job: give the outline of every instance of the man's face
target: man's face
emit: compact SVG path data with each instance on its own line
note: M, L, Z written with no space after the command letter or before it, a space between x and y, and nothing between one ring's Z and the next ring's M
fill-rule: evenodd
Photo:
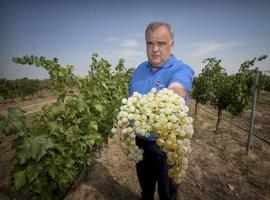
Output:
M174 43L171 37L168 29L164 26L161 26L153 30L149 30L146 35L146 47L148 60L153 67L158 67L163 64L170 58L172 50Z

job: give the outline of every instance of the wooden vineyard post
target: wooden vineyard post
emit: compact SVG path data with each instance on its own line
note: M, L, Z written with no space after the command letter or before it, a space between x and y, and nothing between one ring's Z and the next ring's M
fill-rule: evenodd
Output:
M247 156L251 147L251 143L253 135L253 130L255 114L256 106L257 90L257 86L259 73L258 68L255 68L255 75L253 83L252 94L252 109L251 111L249 124L248 139L246 148L246 152Z

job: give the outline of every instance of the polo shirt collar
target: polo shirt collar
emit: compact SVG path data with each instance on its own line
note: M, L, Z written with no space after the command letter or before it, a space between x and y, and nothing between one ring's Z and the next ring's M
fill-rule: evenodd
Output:
M166 63L165 63L158 67L160 68L157 69L164 68L169 68L170 67L175 63L176 59L174 55L172 53L171 56ZM150 69L151 67L151 66L149 62L148 61L147 65Z

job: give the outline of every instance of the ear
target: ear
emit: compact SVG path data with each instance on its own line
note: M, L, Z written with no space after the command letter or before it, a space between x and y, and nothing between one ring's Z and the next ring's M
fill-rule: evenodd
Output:
M174 45L174 40L171 40L171 46L170 51L172 52Z

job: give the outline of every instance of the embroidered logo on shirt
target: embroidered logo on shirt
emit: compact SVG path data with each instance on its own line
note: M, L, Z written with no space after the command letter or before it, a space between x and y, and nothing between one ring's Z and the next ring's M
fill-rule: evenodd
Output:
M165 85L160 83L160 81L157 81L155 84L155 86L160 87L165 87Z
M160 81L158 81L154 84L157 86L160 86Z

